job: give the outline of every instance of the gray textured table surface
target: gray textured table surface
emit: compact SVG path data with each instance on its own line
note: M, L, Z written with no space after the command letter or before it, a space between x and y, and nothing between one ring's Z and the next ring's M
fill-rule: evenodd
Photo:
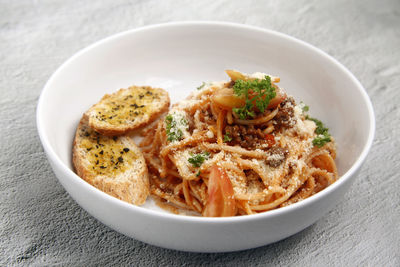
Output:
M0 0L0 136L0 265L67 265L80 266L103 265L249 265L288 265L315 266L330 265L363 266L367 265L400 266L400 177L399 173L400 149L400 1L225 1L79 1L54 0L50 1ZM37 135L35 120L35 111L38 97L47 79L60 64L81 48L110 35L126 30L152 24L178 20L211 20L228 21L258 26L283 32L315 45L333 56L349 68L366 88L375 108L377 123L376 136L372 150L358 178L345 198L328 214L307 229L278 243L242 252L218 254L200 254L172 251L151 246L121 235L98 222L72 200L56 179L46 159Z

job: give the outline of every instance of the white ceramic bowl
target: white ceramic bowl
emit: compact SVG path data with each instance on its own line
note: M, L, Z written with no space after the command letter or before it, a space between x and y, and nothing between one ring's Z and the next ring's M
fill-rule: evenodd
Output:
M372 144L375 127L372 105L363 87L345 67L320 50L306 43L283 34L263 29L237 24L214 22L184 22L150 26L121 33L102 40L77 53L60 67L48 81L40 97L37 109L37 125L41 141L55 174L74 200L93 216L108 226L123 234L153 245L179 250L201 252L219 252L241 250L269 244L295 234L313 223L335 206L349 188L360 168ZM74 133L81 115L105 94L133 84L159 86L168 90L173 103L183 98L203 81L228 80L223 70L232 68L249 73L260 71L281 77L281 85L298 100L302 100L311 107L311 114L317 116L329 126L332 134L336 139L338 148L337 162L340 179L325 190L301 202L286 207L256 215L226 218L206 218L169 214L147 203L145 207L139 207L123 202L96 189L77 176L72 170L71 150Z

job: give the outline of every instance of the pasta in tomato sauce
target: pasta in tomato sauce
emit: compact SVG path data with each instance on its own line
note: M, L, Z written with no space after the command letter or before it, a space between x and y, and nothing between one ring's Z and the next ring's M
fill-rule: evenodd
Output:
M277 86L279 78L259 73L249 75L228 69L231 80L227 82L204 83L186 99L172 106L169 112L154 124L144 129L142 133L144 137L140 145L148 166L152 195L160 206L173 212L189 211L199 215L215 217L254 214L290 205L313 195L335 182L338 177L335 161L336 149L334 140L320 121L309 117L306 111L308 107L301 103L299 104L281 88Z

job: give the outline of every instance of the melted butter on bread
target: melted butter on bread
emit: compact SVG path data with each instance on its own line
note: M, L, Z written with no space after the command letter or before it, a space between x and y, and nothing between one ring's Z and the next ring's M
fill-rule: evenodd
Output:
M146 125L154 120L161 114L167 111L170 102L168 94L166 91L160 88L154 88L147 86L132 86L127 89L122 89L112 94L104 96L98 103L91 107L87 113L89 120L89 125L97 131L104 135L110 136L117 135L122 135L140 127Z
M81 140L79 144L80 148L86 151L86 160L88 161L89 171L96 175L108 175L106 176L118 175L126 171L133 163L138 156L130 149L122 144L118 139L118 137L111 137L103 136L93 130L89 127L81 127L79 134Z
M151 105L154 101L158 101L160 98L159 94L152 88L138 88L135 90L124 91L121 95L117 96L112 96L104 100L103 105L97 108L97 112L96 117L99 121L106 122L112 125L120 125L130 123L150 112L152 109Z
M149 183L147 166L145 160L141 151L129 136L104 136L97 132L88 125L88 117L84 115L79 124L75 136L72 153L72 160L75 171L80 177L103 192L127 202L139 205L143 204L149 194Z

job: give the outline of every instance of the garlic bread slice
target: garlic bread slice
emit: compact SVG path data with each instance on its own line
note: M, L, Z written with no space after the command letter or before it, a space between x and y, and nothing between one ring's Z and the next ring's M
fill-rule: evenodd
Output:
M139 205L143 204L149 194L149 183L147 166L144 158L140 150L130 137L123 136L117 137L110 137L101 135L88 126L88 119L85 114L80 122L76 132L75 139L73 145L73 164L78 176L102 191L121 200L134 204Z
M169 96L167 92L160 88L154 88L147 86L132 86L127 89L122 89L112 94L106 95L96 104L91 107L86 113L89 119L89 126L104 135L110 136L123 135L128 133L131 131L148 124L155 120L158 116L168 110L170 102Z

